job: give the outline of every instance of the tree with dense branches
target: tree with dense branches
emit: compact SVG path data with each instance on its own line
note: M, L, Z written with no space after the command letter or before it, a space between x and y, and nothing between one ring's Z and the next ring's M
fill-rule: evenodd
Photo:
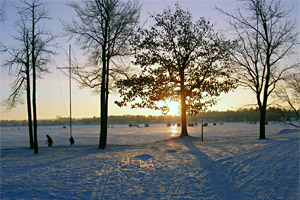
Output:
M141 29L131 42L135 51L135 60L134 64L140 66L141 70L140 74L131 77L118 82L119 92L123 100L116 102L119 106L124 106L133 101L132 108L149 108L168 112L168 105L160 106L156 102L165 101L173 101L180 102L181 118L182 128L180 137L188 136L187 125L187 114L193 115L198 114L203 111L208 107L216 103L217 97L223 92L227 92L234 87L234 82L230 77L230 52L233 47L233 43L224 39L214 31L212 24L203 18L201 18L194 23L190 12L184 10L178 5L176 5L176 10L166 9L160 14L150 16L154 19L155 24L148 29Z

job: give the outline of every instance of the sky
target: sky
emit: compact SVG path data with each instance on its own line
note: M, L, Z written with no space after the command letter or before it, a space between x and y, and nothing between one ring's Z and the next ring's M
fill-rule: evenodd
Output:
M56 68L60 67L68 67L68 58L67 54L69 45L72 45L72 50L79 61L84 61L84 57L74 41L68 41L68 38L63 37L63 32L62 21L69 22L75 15L74 11L67 4L71 0L54 0L46 2L49 10L49 15L52 21L47 21L45 28L60 36L56 41L58 48L56 49L57 55L52 57L48 67L51 73L47 74L37 81L37 110L39 119L49 119L69 116L69 78ZM233 11L241 1L225 0L141 0L142 7L141 14L141 23L147 22L152 23L148 13L160 13L165 9L169 7L173 8L177 1L181 7L188 10L192 13L194 20L204 17L214 23L216 30L221 31L226 28L227 24L223 19L219 12L213 9L216 6L229 11ZM78 83L72 80L72 117L77 118L100 116L99 95L92 93L89 88L80 88ZM2 67L3 62L8 58L6 53L0 53L1 68L0 73L1 79L0 84L0 99L1 103L0 110L1 113L0 120L13 120L11 119L21 120L27 118L27 109L25 104L19 104L11 110L7 111L2 102L11 94L10 85L15 78L8 75L8 70ZM255 104L255 96L251 91L239 88L234 91L220 95L218 104L209 109L223 111L237 109L250 104ZM1 23L1 33L0 37L3 44L9 47L16 46L11 36L15 35L15 29L14 24L18 17L15 7L15 5L20 5L20 1L12 0L5 0L5 21ZM161 111L155 111L148 109L131 109L130 106L121 108L114 104L115 100L122 100L116 92L111 92L109 99L109 115L160 115ZM299 22L300 4L298 0L285 0L285 9L292 9L291 18ZM26 98L24 94L24 103Z

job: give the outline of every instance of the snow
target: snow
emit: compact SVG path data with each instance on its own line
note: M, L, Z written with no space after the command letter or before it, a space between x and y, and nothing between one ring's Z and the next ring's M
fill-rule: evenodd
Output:
M167 127L167 124L150 124L150 127L145 127L140 123L139 128L135 127L130 127L127 125L113 125L114 128L108 128L108 144L135 144L150 143L167 139L174 137L179 136L181 128L176 126ZM228 124L214 126L211 124L204 128L204 138L223 138L239 136L253 136L258 137L259 124L233 123L226 123ZM29 144L28 127L0 127L0 134L1 138L0 149L20 147L27 147ZM69 145L69 140L70 136L68 127L65 129L60 126L38 126L38 143L40 147L47 147L46 140L46 134L49 134L52 138L55 146ZM93 145L97 146L99 139L100 127L95 125L78 125L73 127L72 131L75 141L75 145ZM288 129L289 127L282 124L271 124L266 127L267 135L271 135L277 133L284 128ZM188 127L189 134L192 136L199 137L201 136L201 126L196 126L194 127Z
M279 132L280 133L295 133L299 132L299 129L284 129Z
M11 148L3 148L2 145L11 146L10 141L7 135L6 129L1 129L1 199L219 199L284 199L299 200L299 177L299 142L300 130L280 124L267 125L267 140L258 140L258 125L231 124L228 125L204 127L206 139L201 143L199 128L189 127L189 131L193 137L181 138L170 137L174 132L172 127L167 129L162 126L150 126L150 128L131 129L122 126L110 129L109 144L105 150L97 149L98 138L89 132L87 141L79 132L84 132L84 127L79 127L76 146L69 146L65 140L69 136L59 136L59 132L67 130L44 127L47 131L53 131L51 135L55 142L53 147L49 148L44 145L40 149L39 154L35 155L32 150L25 147ZM86 127L86 131L94 131L93 127ZM18 129L10 130L9 133L16 133ZM130 130L130 134L125 134L125 130ZM40 139L45 142L44 135ZM17 138L16 143L21 144Z

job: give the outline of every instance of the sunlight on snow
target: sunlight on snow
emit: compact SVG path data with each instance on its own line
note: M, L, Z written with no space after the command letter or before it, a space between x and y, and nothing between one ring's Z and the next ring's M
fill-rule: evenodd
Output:
M175 125L171 127L171 132L172 134L171 135L172 137L179 136L179 134L176 126Z

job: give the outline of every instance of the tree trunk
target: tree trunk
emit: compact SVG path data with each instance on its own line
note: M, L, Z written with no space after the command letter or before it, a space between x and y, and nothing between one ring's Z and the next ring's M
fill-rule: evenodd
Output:
M188 135L187 126L186 113L186 109L185 96L184 98L182 94L181 101L181 125L182 123L181 129L181 133L179 137L181 137L190 136Z
M188 133L187 128L186 111L186 101L185 103L186 98L184 82L185 81L184 78L184 74L183 70L180 74L181 82L181 125L182 123L181 129L181 133L179 137L182 137L189 136Z
M104 120L105 118L104 122L104 126L103 128L105 131L105 145L106 147L107 139L107 135L108 119L108 106L109 90L109 65L110 59L108 54L106 62L107 67L106 70L106 77L105 94L105 107Z
M32 97L33 104L32 102L33 110L33 121L34 145L34 153L37 154L38 152L38 148L37 129L37 117L36 98L36 68L35 49L35 27L35 5L33 2L32 9L32 47L31 51L32 59L32 66L33 74L32 72L33 79L32 77L33 83L33 93L32 91L33 99Z
M36 71L34 67L33 69L33 105L32 103L33 109L33 125L34 129L33 127L34 137L34 153L38 153L38 147L37 130L37 117L36 100Z
M30 85L30 78L29 69L26 69L27 83L26 89L27 91L27 105L28 121L29 137L29 139L30 149L34 149L33 133L32 126L32 119L31 106L31 102Z
M102 48L102 71L101 90L100 98L101 110L101 124L100 135L99 148L104 149L105 149L106 145L107 133L107 123L106 106L107 108L106 101L106 83L105 85L106 79L106 52L105 54L106 49L106 45L104 43L104 46Z
M108 79L107 75L108 75L107 69L109 61L108 52L107 53L108 39L108 33L109 19L106 19L104 27L104 34L103 36L104 42L102 46L102 67L103 67L102 71L101 90L101 126L100 135L99 148L104 149L105 149L107 140L107 103L108 105L107 99L108 93L107 95L108 89L106 86L108 83Z
M265 133L265 129L266 115L266 109L265 107L261 107L260 110L260 135L259 139L266 139Z
M28 40L26 40L27 47L26 48L26 86L27 102L27 106L28 120L29 138L30 149L34 149L33 131L32 128L32 115L31 98L31 94L30 71L30 52Z
M265 127L266 121L266 112L268 96L267 94L268 90L269 76L270 73L269 70L268 70L266 78L265 88L264 93L262 106L259 107L260 113L260 135L259 139L266 139Z
M100 135L99 148L104 149L105 149L106 145L106 132L105 125L106 121L105 112L106 108L105 99L106 94L105 89L105 68L103 68L102 73L101 90L100 100L101 108L101 113L100 111L101 117L101 126Z

